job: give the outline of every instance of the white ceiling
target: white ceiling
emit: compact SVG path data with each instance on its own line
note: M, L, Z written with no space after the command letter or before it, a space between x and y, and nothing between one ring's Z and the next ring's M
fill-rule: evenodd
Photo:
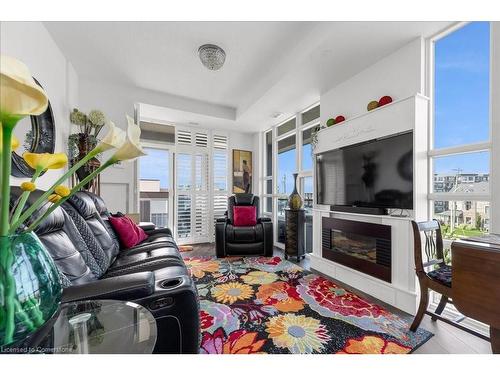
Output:
M201 126L218 127L239 131L257 131L272 125L275 120L270 116L276 112L290 114L318 101L321 93L350 77L419 36L427 37L447 27L452 22L45 22L46 26L63 52L73 64L81 78L139 88L177 96L193 102L193 106L203 102L210 106L234 108L234 119L221 118L173 108L155 112L171 118L160 118L165 121L182 123L197 122ZM226 63L220 71L210 71L203 67L197 56L197 48L204 43L218 44L226 51Z

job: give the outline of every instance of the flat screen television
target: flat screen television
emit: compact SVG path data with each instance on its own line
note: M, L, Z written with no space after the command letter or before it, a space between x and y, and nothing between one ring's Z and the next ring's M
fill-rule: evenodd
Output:
M316 181L317 203L327 205L340 205L358 207L413 209L413 133L409 132L353 145L319 154L316 157Z

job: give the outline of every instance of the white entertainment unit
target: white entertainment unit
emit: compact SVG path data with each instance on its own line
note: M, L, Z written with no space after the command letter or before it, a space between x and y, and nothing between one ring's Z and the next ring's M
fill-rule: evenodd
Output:
M413 130L413 210L409 212L410 217L398 217L387 215L374 215L331 211L329 206L315 204L313 212L313 252L310 256L311 268L373 296L410 314L415 314L418 301L416 276L414 270L413 247L413 236L411 226L411 219L427 220L429 207L427 197L429 185L428 180L428 111L429 101L427 97L418 94L400 100L347 120L341 123L322 130L318 134L318 142L313 153L317 154L347 146ZM322 254L322 217L327 217L347 220L386 225L391 227L391 282L387 282L352 268L324 258ZM316 183L316 169L314 169L314 178Z

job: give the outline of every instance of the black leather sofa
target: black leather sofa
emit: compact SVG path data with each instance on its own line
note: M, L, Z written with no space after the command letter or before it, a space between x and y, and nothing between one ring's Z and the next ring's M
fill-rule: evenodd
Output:
M236 194L228 198L228 209L225 216L216 220L216 253L217 257L233 256L242 256L259 255L269 257L273 255L273 225L270 218L264 217L259 217L259 197L252 194ZM233 223L233 208L236 206L256 206L257 220L256 226L235 226Z
M51 213L35 231L49 252L58 268L63 286L63 302L98 299L109 299L133 301L149 309L156 319L158 335L154 353L198 353L200 336L199 308L197 291L168 228L166 229L146 228L149 235L148 239L136 247L129 249L122 249L118 238L107 220L109 214L102 199L90 193L82 192L77 194ZM30 220L34 220L45 212L50 205L46 204ZM12 187L13 201L22 193L19 188ZM43 192L35 191L30 196L31 203Z

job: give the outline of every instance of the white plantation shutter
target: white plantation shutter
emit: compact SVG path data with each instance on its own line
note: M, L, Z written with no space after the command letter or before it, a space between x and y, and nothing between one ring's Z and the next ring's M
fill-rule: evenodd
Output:
M204 148L208 147L208 134L204 133L196 133L195 136L195 146L200 147L204 147Z
M192 135L190 131L181 129L177 129L176 139L176 143L179 145L191 145L192 141Z
M195 197L195 212L194 225L195 229L194 233L195 239L201 242L207 241L209 234L209 213L210 209L209 194L207 193L197 193Z
M223 150L214 150L213 155L213 189L215 192L220 191L227 191L227 183L228 175L227 166L228 164L227 151Z
M178 191L187 191L191 189L192 185L192 156L188 153L183 152L177 154L176 159L176 186Z
M225 212L227 209L227 194L218 194L213 196L213 205L214 219L221 217L223 217Z
M177 238L180 243L212 242L214 236L214 218L223 216L227 208L228 184L228 135L218 133L216 134L202 129L176 128L176 144L177 148L176 161L176 201L177 211L176 216Z
M223 134L213 134L212 141L213 148L212 157L212 214L214 225L217 218L222 217L227 209L228 188L228 137ZM212 238L216 235L214 230Z
M176 155L176 220L177 239L181 242L192 237L191 205L192 199L191 195L192 183L192 156L188 153L183 152Z
M195 156L195 167L194 171L195 175L194 198L195 205L194 210L194 241L199 242L208 242L209 231L208 220L210 212L210 206L208 184L209 184L208 177L209 173L208 164L209 159L207 153L197 153Z
M179 193L177 196L177 226L176 224L177 232L177 236L179 240L189 239L192 235L191 226L191 196L187 194Z
M195 154L195 191L208 191L208 154Z
M228 147L228 140L227 136L223 135L214 134L213 137L213 148L216 149L227 149Z

